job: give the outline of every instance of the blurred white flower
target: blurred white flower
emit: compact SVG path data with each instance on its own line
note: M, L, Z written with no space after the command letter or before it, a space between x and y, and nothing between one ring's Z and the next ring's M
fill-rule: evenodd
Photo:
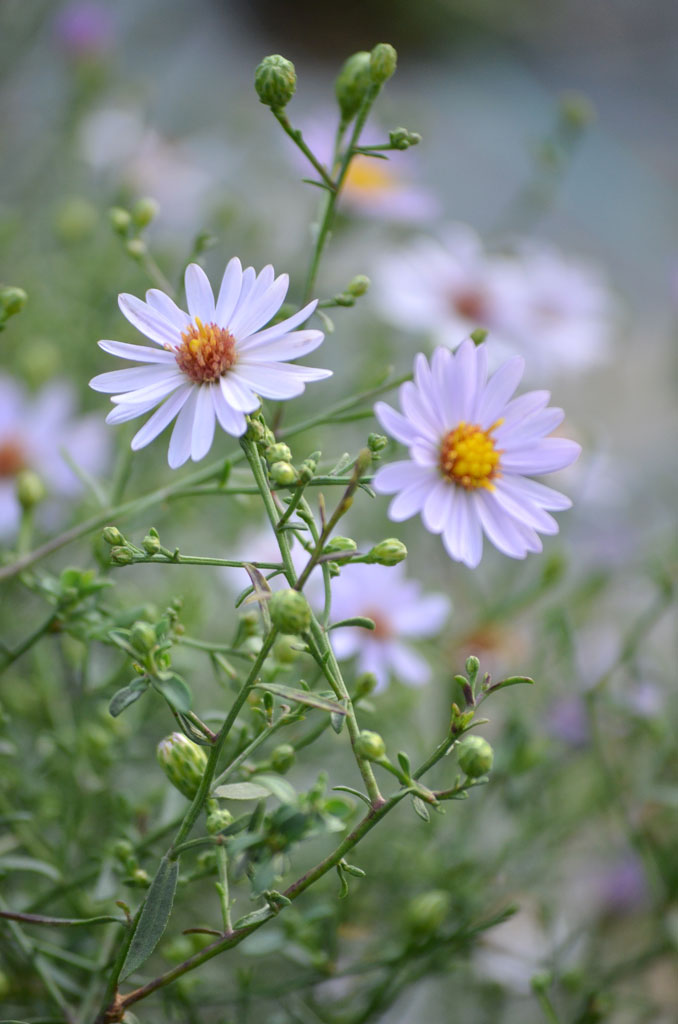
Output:
M551 395L546 391L532 391L510 400L523 374L524 360L517 356L506 363L487 381L487 347L465 340L454 356L445 348L436 348L430 365L421 353L416 357L414 380L401 385L399 396L404 415L379 401L374 412L385 430L409 448L410 458L379 468L372 484L378 493L396 495L389 508L390 519L400 522L420 512L426 529L441 535L449 556L473 568L481 561L484 533L498 549L512 558L524 558L528 552L543 549L538 533L556 534L559 526L547 510L561 510L571 506L569 498L524 475L549 473L571 464L582 450L576 442L547 435L563 421L563 410L546 407Z
M46 515L53 520L57 517L64 499L75 498L84 486L64 458L64 452L89 475L97 475L105 468L109 449L107 434L96 416L77 417L74 391L65 381L55 381L45 386L37 395L29 397L17 381L3 374L0 378L0 536L10 536L16 531L20 517L20 507L16 497L16 477L23 470L33 470L42 480L47 490Z
M119 357L151 365L102 373L89 382L94 390L113 394L114 410L107 416L108 423L119 423L139 417L163 402L132 439L131 446L135 451L149 444L177 417L169 444L168 461L171 468L179 467L190 458L195 462L205 457L211 446L217 421L225 432L238 438L246 431L246 415L259 407L260 397L281 400L301 395L307 382L330 377L331 371L295 365L288 362L315 350L325 337L320 330L293 330L308 319L318 303L313 301L291 317L263 330L283 303L290 282L286 273L276 278L271 264L258 274L250 267L244 270L236 257L227 265L216 301L208 278L198 264L189 264L185 278L188 314L179 308L168 295L154 288L146 293L146 302L126 293L119 296L120 309L128 320L159 347L153 348L106 340L98 342L103 350Z
M377 627L372 631L359 627L340 628L332 632L333 646L339 660L357 656L359 672L369 672L375 674L378 689L384 689L392 674L403 682L416 686L426 683L431 675L430 665L406 641L420 637L431 637L440 631L451 609L451 601L443 594L424 595L418 581L405 578L405 566L386 567L378 565L350 564L342 568L340 576L332 583L332 617L334 621L360 616L371 618Z

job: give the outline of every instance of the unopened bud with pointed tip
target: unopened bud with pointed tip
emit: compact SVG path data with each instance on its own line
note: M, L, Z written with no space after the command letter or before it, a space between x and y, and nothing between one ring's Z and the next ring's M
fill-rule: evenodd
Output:
M203 748L195 744L182 733L175 732L159 742L157 749L157 758L169 780L184 796L191 800L195 797L207 764L207 756Z

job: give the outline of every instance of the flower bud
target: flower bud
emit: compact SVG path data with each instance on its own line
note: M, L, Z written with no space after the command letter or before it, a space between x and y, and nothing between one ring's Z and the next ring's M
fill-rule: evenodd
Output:
M566 92L560 96L559 113L561 120L565 126L576 131L580 131L594 122L596 118L596 111L594 106L587 96L575 91Z
M378 733L370 731L364 730L358 734L355 746L357 754L361 757L371 761L377 761L385 756L386 748L383 738Z
M23 509L28 510L41 502L46 497L46 490L42 479L33 470L22 470L18 475L16 479L16 492L17 498Z
M286 665L292 664L298 657L300 653L297 637L289 634L281 634L276 640L273 650L275 659L281 664Z
M350 552L357 551L357 545L355 541L346 537L336 536L330 540L323 550L323 554L332 554L342 552L345 558L350 557Z
M118 545L125 545L125 539L117 527L113 526L107 526L103 528L102 535L104 541L111 546Z
M271 465L269 471L269 475L273 483L279 486L290 486L297 482L297 473L293 465L286 461L278 461Z
M158 743L157 757L169 780L183 795L192 800L197 793L207 762L207 756L203 748L195 744L182 733L175 732Z
M115 546L111 548L110 555L112 561L118 565L129 565L135 560L132 552L128 547L122 546Z
M443 923L449 912L451 904L451 898L449 893L443 890L430 890L419 895L410 902L407 908L407 920L414 931L420 933L435 933Z
M387 566L394 566L405 559L407 556L407 549L404 543L396 538L387 538L382 541L371 549L367 556L367 561L371 563L375 563Z
M386 436L376 433L369 433L367 441L368 447L373 456L384 450L388 444L388 439Z
M147 253L147 244L140 238L135 238L128 241L125 246L129 256L138 261L144 258Z
M130 641L137 651L144 653L150 652L157 644L157 636L154 627L149 623L139 619L132 627L130 633Z
M265 433L265 429L262 423L256 419L250 419L248 423L247 433L246 435L248 439L258 443L263 441Z
M389 133L389 140L392 146L399 150L404 150L421 142L421 135L415 132L411 132L405 128L399 127Z
M132 218L136 226L139 228L145 227L153 221L159 212L159 205L156 200L150 197L144 197L137 202L132 212Z
M475 655L471 655L466 659L465 668L469 678L474 679L477 675L479 671L480 665L479 659Z
M157 531L152 528L142 541L142 546L148 555L152 555L157 553L160 551L161 545Z
M24 307L28 298L27 294L22 288L15 286L5 286L0 289L0 320L5 320L19 313Z
M369 289L371 282L369 278L365 275L356 275L349 283L345 291L350 295L355 297L359 297L365 294Z
M288 743L284 743L275 747L271 754L270 761L272 768L277 772L284 774L293 765L296 758L296 753L294 747Z
M300 467L298 476L300 484L307 484L312 480L317 468L317 460L316 456L319 457L320 453L314 453L314 454L306 458Z
M492 767L494 754L492 747L485 739L479 736L471 735L459 743L458 763L461 769L471 778L478 778L489 773Z
M233 816L229 810L216 807L209 810L206 819L206 827L208 834L213 835L217 834L233 822Z
M131 214L126 210L120 207L113 207L109 212L109 216L112 228L118 234L122 236L126 235L130 227L132 220Z
M272 55L264 58L255 70L255 88L261 102L274 110L282 109L288 104L296 90L296 74L294 64L280 55Z
M369 695L377 687L377 679L373 672L364 672L356 680L354 699L358 700Z
M311 620L311 610L304 595L298 591L290 589L276 591L269 600L269 609L272 623L283 633L296 634L306 632L310 626Z
M270 446L265 453L265 457L268 464L271 465L277 462L291 462L292 454L289 446L283 443L277 443Z
M395 73L397 62L397 54L395 48L391 45L387 43L379 43L372 50L370 55L369 68L371 80L376 85L383 85Z
M366 95L372 84L370 69L370 53L366 51L359 51L348 58L344 64L335 82L335 93L341 112L342 118L347 121L352 119L357 113L361 106Z

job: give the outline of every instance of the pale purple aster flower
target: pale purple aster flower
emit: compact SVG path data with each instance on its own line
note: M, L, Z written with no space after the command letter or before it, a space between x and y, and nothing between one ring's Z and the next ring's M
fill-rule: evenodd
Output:
M408 641L438 634L450 611L451 601L443 594L424 594L418 581L405 578L405 566L386 567L378 565L350 564L344 567L332 586L332 616L334 621L360 616L371 618L377 627L372 631L359 627L346 627L333 631L333 647L338 658L346 659L357 655L358 672L372 672L377 680L377 689L385 688L391 675L410 685L419 686L429 681L431 672L428 662L409 645Z
M75 57L94 57L102 55L110 49L113 41L113 24L110 10L106 5L85 0L74 0L59 11L55 19L55 32L58 39L68 53Z
M563 421L563 410L548 407L549 391L534 391L511 399L524 371L524 360L517 356L507 362L487 381L487 347L466 339L454 355L446 348L435 349L430 366L424 354L416 356L414 380L403 384L398 392L403 414L378 401L374 411L385 431L409 448L410 458L379 468L372 484L378 493L396 495L389 508L390 519L400 522L420 512L426 529L441 535L448 555L472 568L480 564L484 534L502 553L518 559L543 548L538 533L557 534L558 525L548 511L570 508L570 499L528 476L558 471L573 462L582 450L576 442L548 435Z
M65 381L52 381L33 397L29 397L17 381L4 374L0 378L0 536L11 536L18 528L21 510L16 495L16 477L22 470L31 470L37 473L45 485L47 494L44 510L48 520L55 521L62 510L63 500L76 497L83 489L83 484L64 457L66 452L75 464L91 475L98 475L104 468L109 451L108 437L96 416L77 417L74 391Z
M402 329L430 333L437 342L453 349L476 328L491 329L495 343L509 344L524 306L524 279L515 261L487 254L477 233L464 224L452 224L443 231L441 240L423 236L412 241L409 245L383 255L373 270L373 297L379 312L387 321Z
M332 372L288 363L320 346L324 336L320 330L294 330L314 312L317 299L287 319L265 328L282 304L288 289L288 275L276 277L270 264L257 275L252 267L243 270L239 259L233 257L227 265L216 300L206 274L198 264L189 264L185 277L188 312L184 312L164 292L153 288L146 293L146 302L129 294L119 295L119 306L125 317L158 347L153 348L106 340L98 342L103 351L147 365L99 374L89 384L95 390L113 394L114 410L107 416L108 423L119 423L139 417L160 405L130 442L135 451L149 444L176 418L169 445L168 461L171 468L179 467L190 458L199 462L211 448L217 421L225 432L238 438L247 430L245 415L258 409L261 397L280 401L301 395L307 382L327 378Z

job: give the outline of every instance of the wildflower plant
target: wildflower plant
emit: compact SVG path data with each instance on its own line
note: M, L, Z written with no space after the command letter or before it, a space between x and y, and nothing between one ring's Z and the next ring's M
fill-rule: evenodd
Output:
M151 345L104 339L99 348L134 366L110 370L102 360L90 388L113 397L106 421L124 449L99 508L65 532L34 543L34 507L43 500L39 487L18 492L22 521L15 549L0 564L0 579L14 578L49 610L40 624L0 650L0 667L11 675L18 661L59 636L72 683L72 707L52 707L55 718L75 722L88 699L106 713L86 726L86 749L50 746L44 757L95 761L108 784L82 773L83 796L117 824L109 836L90 835L76 807L80 848L64 843L59 870L53 867L33 900L16 907L10 891L0 904L0 917L31 966L33 1009L8 987L12 1011L80 1024L134 1021L166 996L192 1021L232 1019L210 1015L198 980L202 965L271 936L272 949L293 949L316 983L334 970L323 934L340 911L327 910L325 877L334 877L337 898L368 893L372 880L360 865L363 840L390 815L427 827L432 845L440 816L489 781L495 755L482 730L486 705L505 689L533 682L526 674L491 677L474 654L457 665L433 650L453 610L448 594L424 590L391 523L420 515L426 531L441 535L446 559L439 579L480 565L484 535L507 557L523 559L559 528L551 512L568 509L570 499L533 477L569 467L581 450L575 442L551 435L564 418L543 390L515 396L525 364L519 356L486 375L492 337L476 331L415 360L413 371L334 400L325 393L344 326L327 314L359 303L370 282L359 273L331 298L323 298L317 277L354 162L379 161L420 142L419 134L397 127L379 144L360 143L367 116L397 66L394 47L382 44L350 57L335 80L339 113L332 158L323 163L286 112L297 85L294 66L279 54L265 58L255 72L256 93L308 163L309 182L321 195L304 282L246 266L230 251L215 288L198 261L208 241L200 239L183 275L185 297L176 294L149 249L145 229L156 214L153 204L112 213L112 224L125 249L154 285L144 295L120 294L120 311ZM478 909L456 926L448 892L437 886L414 899L405 913L407 942L393 954L397 966L413 955L434 960L437 947L465 949L511 911ZM210 600L219 634L214 639L192 632L196 617L176 596L162 609L146 599L146 581L183 567L231 572L242 588L234 602L223 585ZM398 749L379 703L388 682L446 687L445 712L427 732L427 749ZM185 501L199 509L219 501L220 545L213 552L187 553L175 522L153 525L154 511ZM165 463L165 443L159 436L172 424L166 457L172 472L190 460L201 464L131 498L125 495L134 454L147 447L148 466ZM62 837L53 813L43 835L18 818L25 855L5 859L5 869L33 870ZM244 507L248 524L267 518L270 558L243 549L234 558L230 524ZM44 560L90 534L97 537L89 567L48 570ZM382 539L367 545L347 535L346 515L369 505L383 524ZM149 781L165 794L142 813L134 799ZM367 1022L369 1006L317 1019ZM133 577L138 601L126 605L115 593ZM44 927L65 937L51 947L30 937ZM313 446L322 426L331 425L332 452ZM375 1013L389 1004L382 984L372 990ZM210 666L219 689L204 693L203 667ZM315 412L295 413L294 402L304 392ZM76 933L90 936L87 948L66 941ZM397 388L401 412L382 400ZM129 441L125 424L146 417ZM350 453L335 444L344 424ZM308 890L324 893L309 913ZM96 844L104 846L103 860L92 868ZM366 418L373 432L350 433ZM396 444L407 447L409 458L396 458ZM110 766L117 757L122 784Z

